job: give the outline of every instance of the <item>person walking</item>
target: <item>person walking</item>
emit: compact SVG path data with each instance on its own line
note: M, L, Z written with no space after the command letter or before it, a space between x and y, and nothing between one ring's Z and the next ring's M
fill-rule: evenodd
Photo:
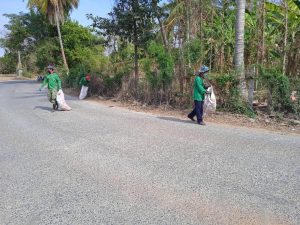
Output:
M206 92L206 89L204 85L204 81L203 80L205 75L209 70L210 69L206 66L202 66L198 72L198 74L195 79L194 84L193 98L194 100L194 108L192 112L188 114L188 116L187 117L193 121L195 121L194 117L196 116L197 118L197 123L200 125L206 125L203 120L203 104Z
M57 73L54 72L54 67L50 65L47 68L47 70L48 74L46 75L42 84L40 88L39 87L39 91L41 91L43 87L47 85L48 91L48 95L47 93L48 99L53 105L53 107L51 111L53 112L56 110L58 110L58 104L56 100L57 96L59 90L61 90L61 80Z

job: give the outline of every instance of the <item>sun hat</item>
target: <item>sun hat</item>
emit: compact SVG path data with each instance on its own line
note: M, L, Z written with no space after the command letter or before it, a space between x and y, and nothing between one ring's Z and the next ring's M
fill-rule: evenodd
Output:
M201 66L201 68L197 71L200 73L204 73L209 71L209 68L206 66L205 65Z
M48 65L47 67L48 71L50 69L54 70L54 67L52 65Z

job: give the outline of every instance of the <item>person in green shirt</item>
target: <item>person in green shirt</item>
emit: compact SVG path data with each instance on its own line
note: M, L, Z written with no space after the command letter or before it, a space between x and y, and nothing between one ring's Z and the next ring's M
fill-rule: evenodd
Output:
M79 84L81 87L80 96L79 94L79 99L82 100L85 98L86 98L88 91L88 86L90 82L91 78L89 74L86 74L88 75L82 77L80 80Z
M58 74L54 72L54 67L52 66L48 66L47 69L48 74L46 75L42 84L40 88L39 87L40 92L42 88L47 85L48 91L48 99L53 105L53 107L52 112L53 112L58 109L58 104L56 100L57 94L58 92L61 88L61 80L58 75Z
M79 86L88 86L91 79L90 75L88 73L87 75L82 77L80 80L79 84L81 85Z
M206 88L205 88L203 80L205 75L209 70L210 69L206 66L202 66L200 70L199 69L198 74L195 79L194 84L193 98L194 100L194 108L192 112L188 114L188 118L192 120L193 121L195 121L194 117L196 116L197 118L197 123L200 125L205 125L205 123L203 121L203 104L206 92Z

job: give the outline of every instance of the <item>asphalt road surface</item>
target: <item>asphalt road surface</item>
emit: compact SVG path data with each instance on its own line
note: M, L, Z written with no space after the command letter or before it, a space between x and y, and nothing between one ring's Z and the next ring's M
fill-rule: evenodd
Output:
M93 102L82 101L69 97L66 102L74 109L69 112L50 112L51 106L46 97L46 91L38 92L39 84L33 81L12 81L0 83L0 225L76 224L80 225L111 224L300 224L300 137L270 133L266 131L209 124L205 126L199 126L188 121L134 112Z

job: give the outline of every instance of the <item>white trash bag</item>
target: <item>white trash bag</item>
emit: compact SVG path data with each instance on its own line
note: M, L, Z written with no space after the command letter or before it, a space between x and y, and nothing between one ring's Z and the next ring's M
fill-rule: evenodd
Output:
M204 112L207 114L217 111L216 110L217 101L216 103L216 97L213 90L213 87L212 86L207 89L207 93L208 91L209 93L205 95L204 104Z
M58 110L65 111L70 111L71 109L71 107L67 105L66 101L65 100L64 94L62 90L59 90L57 94L56 101L57 99L58 106Z
M88 90L88 87L83 85L81 89L80 95L79 96L79 100L84 100L82 99L86 98Z

